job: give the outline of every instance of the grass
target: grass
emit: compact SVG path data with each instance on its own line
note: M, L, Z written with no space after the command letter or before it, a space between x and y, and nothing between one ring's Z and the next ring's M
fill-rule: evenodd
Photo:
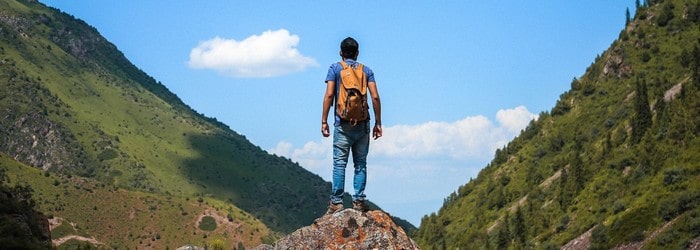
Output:
M0 156L0 167L7 169L11 185L22 183L31 185L34 190L34 198L37 202L40 211L51 216L63 218L64 223L52 230L52 240L71 235L78 235L86 237L94 237L99 241L110 247L123 248L151 247L156 248L175 248L193 242L201 241L204 235L229 238L227 249L241 241L248 247L256 246L272 232L259 221L243 211L226 203L210 198L205 204L175 196L158 195L121 189L88 179L74 176L70 178L54 174L46 177L41 171L16 162L4 154ZM215 211L219 216L226 217L225 210L237 215L231 223L199 229L200 224L197 218L206 211ZM59 180L60 185L56 186L51 184L54 179ZM73 222L75 227L68 224Z

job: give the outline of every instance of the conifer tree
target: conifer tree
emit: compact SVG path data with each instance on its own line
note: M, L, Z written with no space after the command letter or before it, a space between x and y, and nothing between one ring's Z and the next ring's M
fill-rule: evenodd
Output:
M511 240L509 226L509 213L506 213L502 224L499 228L497 233L496 244L498 249L506 249L510 243Z
M514 214L511 219L510 225L511 231L511 237L515 242L516 245L521 246L525 245L526 237L526 228L523 214L520 208L515 210Z
M633 143L638 143L652 123L652 117L649 105L646 85L646 81L637 79L636 84L636 94L634 100L634 110L635 114L632 121L632 139L631 137Z
M693 79L692 79L694 84L696 88L700 88L700 41L698 41L698 42L694 47L690 57L691 57L691 63L690 63Z
M569 193L567 188L568 178L568 171L566 167L565 167L561 169L561 174L559 178L558 193L558 197L560 206L563 212L564 211L565 211L569 203Z
M630 14L629 8L627 8L626 11L626 20L625 25L627 26L630 22L631 19Z

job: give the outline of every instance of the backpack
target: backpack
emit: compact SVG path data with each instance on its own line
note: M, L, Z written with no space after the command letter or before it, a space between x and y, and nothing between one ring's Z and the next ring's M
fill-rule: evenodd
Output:
M342 120L349 121L354 125L359 122L366 121L369 117L369 109L367 101L367 79L363 69L363 65L361 64L354 68L348 66L345 62L341 61L340 63L343 68L340 72L341 80L337 97L336 112Z

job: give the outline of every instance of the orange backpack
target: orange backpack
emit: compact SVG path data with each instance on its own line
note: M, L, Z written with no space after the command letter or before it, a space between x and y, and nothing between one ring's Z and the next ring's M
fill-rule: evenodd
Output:
M343 120L348 121L355 125L359 122L366 121L369 117L369 109L367 101L367 79L363 69L363 65L361 64L354 68L348 66L345 62L341 61L340 63L343 68L340 72L341 76L341 84L339 84L339 88L336 106L336 112Z

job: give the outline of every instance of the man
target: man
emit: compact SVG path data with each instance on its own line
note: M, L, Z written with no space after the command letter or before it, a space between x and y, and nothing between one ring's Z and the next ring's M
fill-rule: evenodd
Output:
M352 196L354 209L364 212L368 210L365 200L366 197L364 193L367 175L366 162L369 146L369 132L370 120L368 115L365 121L349 121L341 119L335 107L334 113L333 156L333 181L329 205L327 214L331 214L343 209L342 197L344 193L345 171L349 156L352 151L354 167L354 175L353 186L355 192ZM341 82L340 72L343 68L342 64L338 62L331 65L328 71L326 79L326 89L323 102L321 132L324 137L330 136L329 126L327 120L329 111L335 100L337 106L337 97ZM362 66L371 99L375 122L372 132L375 140L382 136L381 119L381 108L380 99L373 73L369 67ZM355 39L348 37L340 43L340 56L347 66L355 68L360 65L357 61L359 50L359 45Z

